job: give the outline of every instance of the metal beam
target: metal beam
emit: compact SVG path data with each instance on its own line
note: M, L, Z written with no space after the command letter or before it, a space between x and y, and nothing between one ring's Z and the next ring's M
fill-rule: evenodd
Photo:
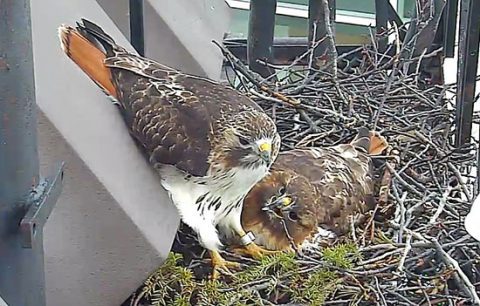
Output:
M309 46L312 46L314 42L317 42L323 39L325 39L315 48L314 53L314 57L318 58L326 54L329 45L327 40L325 38L327 35L327 30L325 22L325 17L324 10L322 5L321 0L309 0L308 13L308 25L309 29L308 34L308 38ZM336 0L328 0L328 4L330 12L330 16L329 17L332 22L332 29L334 32L334 22L336 14Z
M43 243L41 237L41 230L38 234L40 239L35 239L33 248L22 248L22 237L19 225L28 208L28 198L31 194L32 188L39 183L36 129L36 112L31 33L30 6L30 0L1 0L0 6L0 79L0 136L0 294L9 305L41 306L45 305L44 280Z
M249 67L252 70L258 73L264 77L270 76L273 72L271 69L257 62L258 59L269 61L272 59L273 55L272 49L275 23L275 16L277 1L275 0L251 0L250 5L250 10L248 32L248 42L247 55Z
M40 179L37 149L37 128L31 30L30 7L30 0L5 0L0 3L0 73L0 143L0 295L9 305L36 306L45 306L45 288L43 245L43 227L54 205L62 187L63 170L62 166L52 178Z
M444 55L447 57L452 58L454 57L456 32L457 19L458 7L458 0L447 0L446 5L444 11L444 20L443 18L444 26L444 38L443 42L444 46Z
M145 56L144 32L144 0L129 0L130 20L130 40L132 45L141 56Z
M460 26L458 54L457 84L456 109L456 135L455 144L459 146L470 142L472 125L475 90L475 79L477 72L479 46L480 32L480 1L476 0L461 0L460 7Z
M403 22L399 15L398 14L395 8L394 8L389 0L383 0L386 2L387 6L388 14L388 18L391 24L395 23L398 29L400 38L400 41L404 41L406 34L406 30L404 26L403 28Z
M378 41L378 51L383 54L386 49L388 42L388 38L385 34L387 31L387 24L389 19L389 1L385 0L375 0L375 7L376 29L376 33Z
M429 51L436 36L436 34L445 4L445 0L418 0L416 8L411 19L412 23L410 25L405 37L403 51L400 56L402 60L408 60L402 63L404 73L410 74L414 72L416 67L410 64L409 59L414 57L418 57L424 52Z

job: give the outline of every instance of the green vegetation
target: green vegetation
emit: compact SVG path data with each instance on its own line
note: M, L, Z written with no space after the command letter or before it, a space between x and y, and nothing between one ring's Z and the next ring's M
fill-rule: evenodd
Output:
M145 300L154 306L167 305L181 306L194 305L228 305L237 306L258 305L260 299L274 303L286 303L290 302L313 306L322 305L328 297L343 280L336 268L349 269L354 266L354 262L361 257L355 243L346 243L325 249L314 262L298 256L292 253L283 253L273 256L264 257L257 263L249 265L243 270L237 272L234 276L215 281L203 279L196 279L192 271L182 266L182 255L171 253L165 263L145 281L144 286L132 305L137 306L140 300ZM316 260L322 260L326 264L321 264Z

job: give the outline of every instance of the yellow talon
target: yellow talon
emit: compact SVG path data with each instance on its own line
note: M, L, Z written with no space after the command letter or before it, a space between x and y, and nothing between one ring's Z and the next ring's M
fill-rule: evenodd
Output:
M226 275L230 275L234 274L228 269L230 268L234 268L236 269L241 267L240 263L228 261L223 258L219 253L218 251L210 251L211 261L211 262L213 269L211 277L212 280L216 280L220 277L220 272L226 274Z
M252 243L249 244L245 246L237 248L234 249L234 252L240 255L245 255L250 256L256 259L259 259L265 256L279 254L277 253L281 253L281 251L274 251L265 249L252 242Z

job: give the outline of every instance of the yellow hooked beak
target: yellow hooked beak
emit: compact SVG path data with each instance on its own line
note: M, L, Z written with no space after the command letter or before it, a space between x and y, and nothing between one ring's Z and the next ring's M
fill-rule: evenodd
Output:
M265 161L268 163L270 163L271 159L271 153L272 147L270 143L269 143L266 142L259 145L260 157Z
M263 143L259 146L260 152L271 152L271 145L272 144L264 142L266 143Z
M292 198L292 197L284 195L283 196L276 198L273 202L269 203L264 207L261 209L265 211L276 209L280 209L281 210L286 209L294 202Z
M282 206L284 207L289 206L292 202L292 198L288 196L286 196L282 198L281 201L280 200Z

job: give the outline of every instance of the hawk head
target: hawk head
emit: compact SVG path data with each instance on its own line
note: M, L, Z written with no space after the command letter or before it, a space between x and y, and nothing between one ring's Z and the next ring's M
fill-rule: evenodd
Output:
M245 168L254 168L263 167L267 169L273 164L278 154L280 146L280 138L273 120L264 113L256 111L243 111L234 115L231 121L227 122L216 138L217 144L222 144L216 146L218 154L217 156L227 168L232 168L236 167Z
M256 242L270 249L283 250L290 247L289 235L296 245L300 244L309 236L313 234L317 226L316 217L317 198L315 189L306 178L291 171L280 171L274 170L256 185L251 190L245 199L242 215L242 223L246 231L252 231L256 237Z

